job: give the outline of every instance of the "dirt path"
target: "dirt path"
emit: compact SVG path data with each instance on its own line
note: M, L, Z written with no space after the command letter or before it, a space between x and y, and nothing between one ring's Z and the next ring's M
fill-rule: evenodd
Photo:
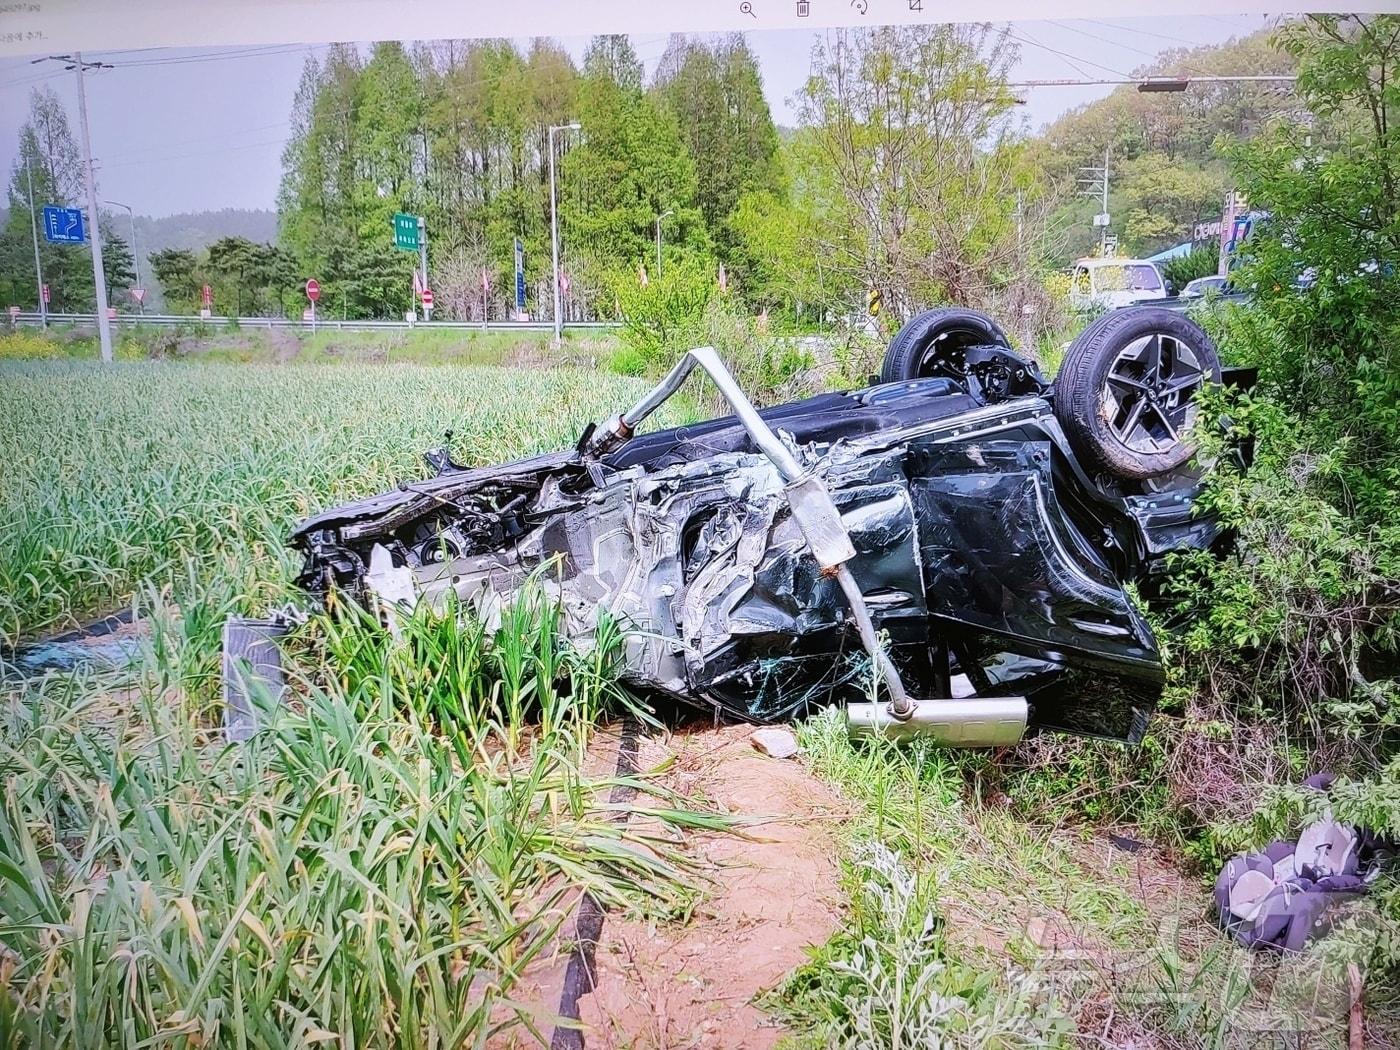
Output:
M610 916L597 954L598 990L580 1001L581 1017L590 1029L587 1046L653 1048L727 1047L742 1050L771 1047L783 1035L751 1001L806 959L806 948L824 943L837 928L841 904L836 832L848 806L796 761L763 757L749 744L750 727L734 726L671 737L677 763L667 780L680 791L709 797L734 816L755 821L744 836L710 836L700 843L700 852L715 883L689 923L655 927Z
M643 774L670 761L660 783L689 795L707 797L735 817L751 821L743 835L696 835L694 845L709 885L689 919L656 925L608 913L596 953L596 990L579 998L587 1050L718 1047L746 1050L773 1046L782 1034L751 1001L806 959L805 948L823 943L836 928L841 905L836 829L846 812L845 804L794 760L780 761L759 755L749 743L749 727L735 726L642 740L638 764ZM546 1038L559 1000L574 935L571 919L556 954L532 967L516 998L533 1004ZM617 738L601 735L595 747L597 772L610 772ZM503 1046L537 1045L520 1032Z

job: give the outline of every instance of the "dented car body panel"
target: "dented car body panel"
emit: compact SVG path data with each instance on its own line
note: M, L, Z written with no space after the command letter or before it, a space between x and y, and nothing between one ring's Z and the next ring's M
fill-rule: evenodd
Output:
M896 676L922 699L1023 698L1027 726L1138 741L1162 689L1164 673L1153 634L1124 587L1153 577L1170 551L1214 544L1217 526L1192 513L1193 471L1130 486L1088 472L1076 458L1052 410L1053 389L1039 380L1019 395L942 375L815 397L757 413L803 473L796 482L741 414L632 437L621 416L611 445L586 432L578 448L495 467L461 468L440 451L429 455L439 476L321 513L300 525L290 541L306 555L299 583L318 596L335 587L388 610L457 599L490 618L533 580L561 602L572 636L587 640L603 611L629 628L623 675L629 684L733 718L761 722L788 720L823 706L871 700L871 651L853 628L856 609L836 572L850 569ZM814 557L812 526L801 518L804 485L835 505L848 553Z

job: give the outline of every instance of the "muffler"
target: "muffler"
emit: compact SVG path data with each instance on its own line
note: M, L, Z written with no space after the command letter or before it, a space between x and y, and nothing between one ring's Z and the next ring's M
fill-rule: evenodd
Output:
M1025 697L970 697L960 699L912 700L908 716L898 717L891 712L891 703L858 703L847 706L848 734L852 740L880 737L896 741L929 738L946 747L971 748L1007 746L1019 742L1024 734L1028 718L1028 706Z

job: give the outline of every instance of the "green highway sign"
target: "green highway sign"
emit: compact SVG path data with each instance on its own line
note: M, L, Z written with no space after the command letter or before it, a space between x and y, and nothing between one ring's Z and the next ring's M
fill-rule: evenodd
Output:
M395 213L393 218L394 243L396 248L413 251L419 250L419 220L417 216L404 213Z

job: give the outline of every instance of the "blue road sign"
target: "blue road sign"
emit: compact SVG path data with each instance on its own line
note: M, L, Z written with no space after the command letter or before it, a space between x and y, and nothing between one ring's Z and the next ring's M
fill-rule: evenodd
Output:
M81 209L46 204L43 208L43 223L46 240L52 243L68 243L81 244L86 242L86 233L83 213Z

